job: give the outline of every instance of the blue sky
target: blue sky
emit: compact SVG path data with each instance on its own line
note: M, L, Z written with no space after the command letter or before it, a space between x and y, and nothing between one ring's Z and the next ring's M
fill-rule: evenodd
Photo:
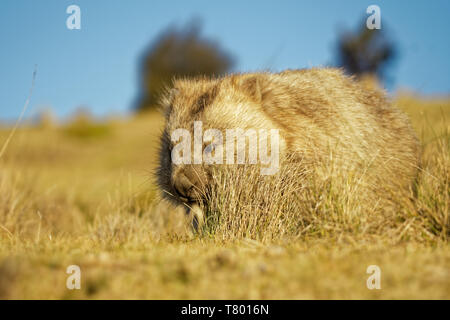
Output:
M0 0L0 120L11 120L18 116L29 91L34 64L38 66L36 84L28 115L32 115L42 108L51 107L59 117L65 117L81 105L87 106L96 116L129 111L137 95L138 85L137 59L153 39L167 26L173 24L182 26L193 17L200 17L203 22L203 35L216 40L236 58L235 71L248 71L266 68L277 70L325 65L334 62L334 48L339 30L355 29L362 20L369 5L376 4L381 8L382 25L398 46L400 56L390 73L394 80L391 89L406 88L425 94L450 94L450 0L420 1L366 1L362 0L346 1L293 1L231 0L226 1L198 0L185 1L129 0L44 0ZM81 9L81 30L67 30L66 25L66 7L76 3Z

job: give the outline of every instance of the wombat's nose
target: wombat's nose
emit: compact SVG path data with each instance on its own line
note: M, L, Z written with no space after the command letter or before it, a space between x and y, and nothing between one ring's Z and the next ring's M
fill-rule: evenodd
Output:
M199 191L200 189L199 180L185 172L180 172L174 176L173 183L174 188L182 200L187 201L194 201L199 198Z
M189 199L188 193L189 194L190 193L192 188L194 188L194 186L184 174L185 173L179 173L175 178L173 183L175 189L179 196L184 198Z
M202 199L205 195L205 191L207 180L207 173L200 167L190 166L185 167L179 167L175 168L172 178L172 182L174 190L181 200L185 202L196 202Z

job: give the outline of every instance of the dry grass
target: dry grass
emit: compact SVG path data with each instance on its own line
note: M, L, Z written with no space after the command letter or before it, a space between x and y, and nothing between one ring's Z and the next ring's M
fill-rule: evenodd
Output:
M241 187L225 193L218 188L208 207L210 215L204 234L193 237L189 232L182 210L171 208L159 202L150 176L156 162L157 135L162 125L162 119L155 113L128 120L110 120L101 124L79 121L66 126L21 126L14 136L0 163L0 298L95 298L181 298L242 299L355 298L450 298L449 206L450 202L450 100L422 100L416 97L400 96L396 102L410 115L424 147L423 171L417 185L417 194L393 192L395 205L368 209L348 196L355 192L352 181L336 190L331 180L299 184L297 179L273 180L257 184L244 184L243 176L222 176L224 192L231 182ZM82 290L66 289L66 267L72 264L80 265L82 272ZM366 289L366 267L372 264L379 265L382 271L382 290ZM10 131L5 128L0 131L0 141L5 141ZM297 173L285 176L296 177Z

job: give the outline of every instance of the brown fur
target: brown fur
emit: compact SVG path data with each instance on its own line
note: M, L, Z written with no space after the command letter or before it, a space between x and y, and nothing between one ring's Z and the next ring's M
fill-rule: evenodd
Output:
M383 188L408 188L416 175L419 164L419 144L406 116L389 102L382 91L369 89L343 73L338 69L289 70L279 73L236 74L217 79L175 80L172 92L167 94L162 103L166 118L166 125L161 139L160 166L157 174L160 188L167 199L178 204L189 201L177 195L174 185L180 174L199 189L208 184L210 173L208 167L197 165L174 166L170 157L171 144L170 135L173 129L181 128L192 129L194 120L202 120L205 131L208 127L223 130L230 128L279 129L281 137L281 158L297 161L301 166L325 169L332 166L345 176L362 172L360 181L367 195Z

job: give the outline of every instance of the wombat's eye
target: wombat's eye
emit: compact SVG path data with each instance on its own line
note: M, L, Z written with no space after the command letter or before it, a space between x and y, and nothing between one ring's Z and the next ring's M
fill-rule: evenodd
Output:
M205 153L211 153L213 151L213 147L212 144L207 145L204 149Z

